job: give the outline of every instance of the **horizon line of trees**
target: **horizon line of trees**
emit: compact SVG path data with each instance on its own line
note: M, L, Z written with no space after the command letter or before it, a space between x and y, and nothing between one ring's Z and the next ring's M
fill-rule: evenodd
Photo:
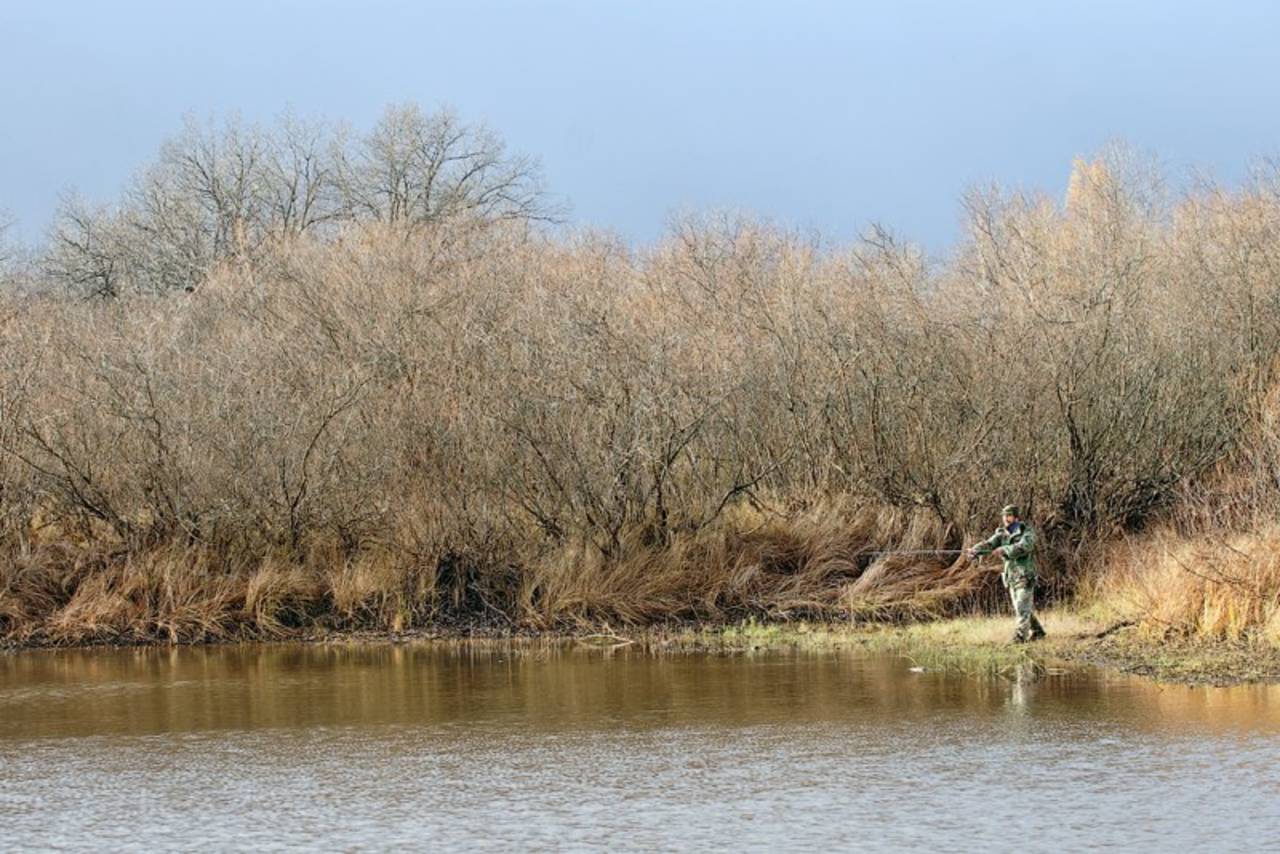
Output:
M127 183L112 203L93 202L70 190L60 199L44 246L24 252L27 283L88 296L113 297L129 292L157 293L193 290L221 261L258 259L271 244L303 236L333 239L349 224L378 223L407 232L445 220L555 222L564 211L546 190L538 160L509 151L501 137L482 123L466 122L450 107L430 112L413 103L389 105L373 126L363 133L343 124L285 114L265 126L230 117L202 122L187 116L180 132L162 144L154 160ZM23 251L4 238L13 221L0 211L0 283L6 270L16 279L15 265Z
M551 224L562 223L567 207L547 190L539 159L509 151L503 139L483 122L467 122L450 106L428 112L415 102L389 104L374 125L363 133L344 123L283 113L269 124L247 123L235 115L201 121L188 114L179 133L162 142L153 161L132 177L112 203L86 199L75 188L62 193L42 246L23 246L9 238L15 221L0 202L0 286L24 281L35 289L111 298L127 292L156 293L191 291L222 261L267 259L274 244L299 237L335 240L348 225L375 224L405 233L445 222ZM1088 181L1111 180L1148 219L1171 224L1177 207L1153 158L1114 141L1093 158L1077 158L1063 197L1056 203L1044 192L1008 192L994 184L967 192L962 203L969 217L969 239L986 237L978 210L992 198L1020 204L1070 206ZM1280 193L1280 157L1259 160L1238 193ZM1192 190L1204 198L1236 192L1200 179ZM861 238L871 244L892 234L874 222ZM676 236L685 224L676 217L669 232Z

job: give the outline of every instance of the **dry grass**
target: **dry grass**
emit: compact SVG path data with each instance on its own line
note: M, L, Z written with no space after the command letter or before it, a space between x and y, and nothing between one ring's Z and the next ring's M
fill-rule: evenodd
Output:
M945 544L946 532L923 512L875 510L844 499L820 502L784 517L741 505L697 533L677 535L658 547L641 539L623 541L620 559L612 560L586 547L556 553L554 560L535 564L533 587L539 594L541 626L552 626L567 613L585 621L608 620L642 624L674 619L729 621L752 615L777 620L842 617L855 611L877 611L883 616L930 612L937 615L978 592L991 573L956 569L925 559L904 560L873 554L884 548L931 548Z
M871 650L894 653L920 668L992 675L999 674L1013 676L1043 673L1050 663L1090 659L1103 624L1074 610L1052 609L1040 615L1049 633L1048 639L1031 644L1009 644L1010 617L960 616L945 620L895 625L856 623L839 624L798 622L789 624L765 623L749 620L733 625L675 631L653 631L641 634L638 640L655 650L673 650L743 652L781 648L824 652L843 649Z
M1166 531L1114 544L1105 554L1105 564L1092 583L1089 596L1139 620L1145 631L1154 636L1237 641L1258 637L1280 646L1280 530L1272 524L1253 533L1181 535Z

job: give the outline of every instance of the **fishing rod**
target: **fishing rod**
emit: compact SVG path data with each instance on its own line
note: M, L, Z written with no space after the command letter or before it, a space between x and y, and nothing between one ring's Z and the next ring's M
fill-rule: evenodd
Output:
M860 551L858 555L908 555L912 556L931 555L954 555L967 553L968 550L963 549L949 550L905 550L897 549L895 550L884 550Z

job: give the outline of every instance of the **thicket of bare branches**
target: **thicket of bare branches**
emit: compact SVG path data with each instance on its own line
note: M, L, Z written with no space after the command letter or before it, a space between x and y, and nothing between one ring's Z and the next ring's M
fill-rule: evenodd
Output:
M659 245L639 251L595 235L551 239L481 206L435 220L412 194L370 196L370 223L333 222L323 240L302 226L212 270L191 294L117 287L115 299L10 298L0 311L0 513L5 521L0 620L8 634L63 639L128 636L194 638L322 625L395 628L455 617L538 626L605 621L943 611L988 601L993 575L961 564L870 554L883 547L955 548L989 527L1001 503L1020 502L1047 536L1046 567L1058 591L1069 591L1088 560L1086 545L1163 520L1189 492L1220 497L1205 524L1249 526L1255 513L1280 506L1276 439L1280 322L1280 187L1269 172L1237 192L1209 186L1168 201L1151 175L1115 158L1078 165L1066 200L989 191L968 198L969 236L943 266L882 231L835 251L787 231L732 217L683 220ZM219 240L211 201L199 233ZM340 193L314 212L354 204ZM406 240L402 218L425 216Z

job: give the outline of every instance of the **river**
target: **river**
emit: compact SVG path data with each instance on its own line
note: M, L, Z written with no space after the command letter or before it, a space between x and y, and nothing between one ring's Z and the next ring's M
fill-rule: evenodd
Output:
M771 651L735 655L663 654L557 645L427 644L416 645L262 646L23 652L0 655L0 847L7 849L317 849L798 850L807 848L1060 851L1086 849L1255 851L1280 847L1280 686L1174 687L1093 670L985 677L914 671L893 655Z

